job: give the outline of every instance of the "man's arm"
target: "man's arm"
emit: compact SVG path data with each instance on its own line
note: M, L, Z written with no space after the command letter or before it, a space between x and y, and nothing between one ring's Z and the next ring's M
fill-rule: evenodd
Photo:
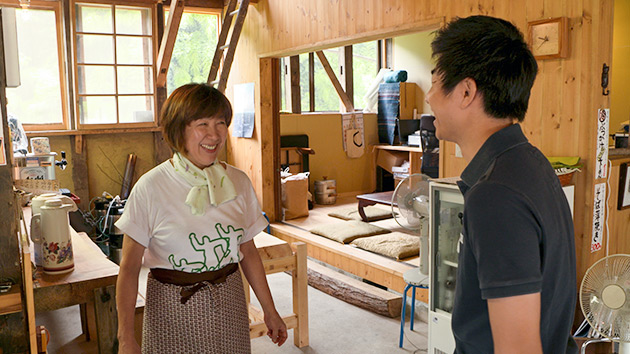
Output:
M489 299L487 300L489 316L494 345L494 352L498 354L511 353L526 353L531 354L542 353L542 347L540 335L540 313L541 309L540 300L540 293L529 294L509 297Z

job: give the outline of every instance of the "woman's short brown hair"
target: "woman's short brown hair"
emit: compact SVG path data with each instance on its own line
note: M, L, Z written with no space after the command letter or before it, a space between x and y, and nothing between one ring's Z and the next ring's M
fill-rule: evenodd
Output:
M184 152L185 141L184 136L186 126L197 119L215 117L219 117L225 119L227 125L230 125L232 117L232 108L230 103L226 96L215 88L203 83L192 83L181 86L173 91L163 105L160 117L160 124L162 128L164 139L174 151Z

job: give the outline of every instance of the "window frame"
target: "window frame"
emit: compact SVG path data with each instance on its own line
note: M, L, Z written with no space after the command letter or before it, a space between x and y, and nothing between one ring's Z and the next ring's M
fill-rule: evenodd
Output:
M309 90L309 109L305 110L301 109L300 112L295 112L289 104L291 100L292 92L291 78L291 67L289 63L292 57L300 55L290 56L279 58L282 65L280 69L280 83L283 90L282 100L287 103L285 110L281 110L281 114L328 114L342 112L343 106L340 99L339 109L335 111L330 111L316 110L315 103L315 79L314 77L315 65L314 51L300 54L309 54L308 74ZM353 61L354 55L352 49L348 51L352 55L349 60L345 60L345 56L348 52L347 46L352 48L353 44L325 49L321 50L325 53L333 49L339 50L339 62L337 66L333 68L339 81L346 92L350 91L354 93L354 80L352 80L354 73ZM383 45L386 40L374 40L377 44L376 63L377 71L384 67L386 61L383 54L388 52L388 48ZM342 74L349 71L351 72L350 80L346 80L346 75ZM299 70L299 64L297 76L303 75ZM352 86L349 90L345 87L347 84ZM300 98L302 86L297 86L300 90ZM350 97L350 98L354 105L354 97Z
M68 79L66 74L65 59L64 61L66 51L65 46L66 44L63 27L63 17L61 1L51 1L31 0L28 9L47 10L52 10L55 15L55 26L57 41L57 51L60 86L60 93L59 98L61 102L62 123L38 124L26 123L22 122L23 127L26 132L31 132L55 130L67 130L70 128L69 123L69 109L68 86ZM0 6L6 6L10 7L21 8L21 3L17 0L0 0Z
M158 126L157 110L158 111L156 74L157 76L156 64L158 52L157 31L157 4L153 1L149 0L145 1L140 0L134 1L120 1L102 0L98 1L88 0L73 0L70 5L70 18L72 30L71 38L73 45L72 56L73 60L74 86L74 105L75 121L77 130L101 130L108 129L151 128ZM78 63L77 35L81 34L111 35L114 42L114 64L105 64L114 68L115 86L115 94L79 94L79 80L78 71L80 65L85 65ZM76 7L80 4L87 4L112 6L113 33L109 34L93 32L77 32L77 18ZM115 20L115 10L117 6L124 7L148 8L151 12L151 35L132 35L126 34L120 35L116 33ZM95 97L104 96L109 97L113 96L117 103L116 123L91 124L87 123L81 123L80 110L80 97ZM151 65L133 64L118 64L116 56L116 36L140 38L149 38L152 44ZM120 67L132 67L134 66L144 67L150 66L152 77L153 92L149 94L122 94L118 93L118 82L117 69ZM150 122L140 122L130 123L120 122L120 115L118 101L119 97L130 97L132 96L150 96L153 102L153 120Z

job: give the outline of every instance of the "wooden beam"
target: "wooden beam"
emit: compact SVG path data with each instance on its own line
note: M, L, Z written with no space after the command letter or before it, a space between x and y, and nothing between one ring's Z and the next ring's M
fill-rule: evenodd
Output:
M0 166L0 220L4 221L1 225L0 250L0 278L11 279L14 284L23 284L21 261L21 255L17 236L19 225L17 219L21 206L17 204L13 187L13 169L11 137L8 125L6 106L6 78L3 39L0 35L0 124L2 124L3 139L2 146L5 150L0 153L0 157L5 159L5 165ZM28 351L27 323L23 312L9 315L2 318L2 329L0 333L0 343L3 343L3 350L8 353L19 352L24 352ZM0 17L0 33L2 33L2 22Z
M165 33L162 39L159 50L157 62L158 65L157 70L157 87L165 87L166 83L166 78L176 38L184 8L184 0L174 0L173 6L169 7L169 15Z
M206 8L213 9L223 9L226 5L226 1L222 0L186 0L186 7ZM165 6L169 6L171 2L170 0L166 0L162 2ZM257 4L260 0L250 0L250 4Z
M352 45L351 45L340 48L340 55L339 60L341 76L341 80L340 80L351 103L354 105L354 99L353 76L353 54Z
M260 101L261 121L259 126L261 130L260 137L261 155L262 197L262 207L270 220L275 221L281 219L280 206L280 123L280 119L279 115L280 107L280 77L279 72L280 68L279 59L275 58L262 58L259 63L260 71Z
M309 91L309 108L310 112L315 112L315 88L314 65L314 53L310 51L309 56Z
M342 102L346 112L353 112L354 108L352 103L336 76L325 55L322 51L315 51L320 61L332 83L336 91Z
M86 139L84 139L82 135L76 135L74 139L69 136L72 154L72 179L74 183L74 189L72 192L80 198L81 201L78 206L83 210L90 210L89 200L90 202L89 187L89 170L87 164L87 148Z
M290 245L295 250L296 266L292 273L293 312L297 315L297 319L296 330L294 330L294 345L301 348L309 345L308 309L308 284L307 261L307 245L302 242L295 242Z
M351 304L378 314L392 318L400 316L402 305L402 298L401 296L362 282L312 261L308 261L308 282L310 286Z
M300 78L300 67L299 56L298 55L294 56L291 56L289 66L290 83L291 109L292 113L298 114L301 113L301 101Z
M97 331L99 353L113 353L117 345L117 320L116 295L115 285L110 285L103 288L94 289L94 303Z

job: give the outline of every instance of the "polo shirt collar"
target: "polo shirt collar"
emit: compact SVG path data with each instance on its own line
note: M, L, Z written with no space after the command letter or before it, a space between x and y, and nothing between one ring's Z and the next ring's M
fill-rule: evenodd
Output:
M475 185L490 168L498 156L510 149L522 144L527 143L527 139L523 133L520 124L513 124L496 132L487 139L460 176L467 188L462 189L462 192ZM460 189L463 187L460 183Z

